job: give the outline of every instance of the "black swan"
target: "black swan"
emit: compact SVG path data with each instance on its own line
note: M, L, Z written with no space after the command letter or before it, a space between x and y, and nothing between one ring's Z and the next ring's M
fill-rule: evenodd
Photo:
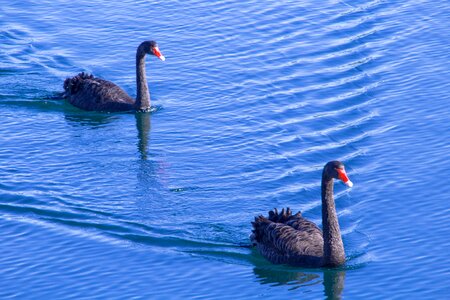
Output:
M269 261L276 264L286 264L294 266L307 267L336 267L345 263L345 254L338 221L333 194L333 178L340 179L349 187L353 186L346 173L343 164L338 161L330 161L324 167L322 175L322 182L321 186L322 194L322 218L323 232L313 223L303 218L299 212L293 216L291 209L283 210L279 214L276 209L269 211L269 217L257 216L252 224L253 228L250 238L253 246Z
M64 82L64 90L63 97L67 99L72 105L81 109L91 111L104 111L111 112L135 110L138 111L150 111L150 96L148 86L146 79L145 64L145 58L146 54L151 54L156 56L164 62L165 58L161 53L155 41L144 41L138 46L136 54L136 73L137 95L136 101L131 97L120 87L109 81L94 77L83 72L71 78L67 78Z

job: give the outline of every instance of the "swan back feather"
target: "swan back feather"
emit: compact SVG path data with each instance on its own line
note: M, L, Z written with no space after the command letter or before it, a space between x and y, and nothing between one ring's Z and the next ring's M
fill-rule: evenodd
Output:
M135 100L128 95L123 89L111 82L103 79L97 78L92 75L83 72L71 78L67 78L64 83L64 95L71 104L81 109L91 111L121 111L132 110Z
M252 224L253 228L251 239L253 244L266 259L276 264L288 264L296 266L311 267L317 267L323 265L323 240L322 231L313 223L303 218L299 212L293 216L291 209L287 208L278 213L276 209L269 211L269 217L257 216Z

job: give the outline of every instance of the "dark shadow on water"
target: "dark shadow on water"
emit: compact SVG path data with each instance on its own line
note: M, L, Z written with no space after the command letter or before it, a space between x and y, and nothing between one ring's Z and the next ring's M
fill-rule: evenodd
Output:
M341 299L345 284L345 279L346 271L353 268L347 265L336 269L316 268L312 269L292 267L285 265L276 265L270 263L257 253L257 251L252 247L248 253L249 247L245 246L227 245L201 243L195 246L196 250L192 249L186 249L181 251L192 254L199 255L204 258L217 259L225 263L232 264L240 264L252 266L256 281L262 285L279 286L286 286L289 290L306 291L311 287L320 288L323 284L323 291L324 299ZM184 247L178 246L179 250Z
M301 286L318 284L320 281L320 275L315 273L308 273L300 272L294 269L291 270L280 267L281 268L266 268L256 267L252 270L261 284L267 284L276 286L285 285L290 285L294 288L297 288Z
M88 112L76 109L72 110L68 110L64 111L64 117L68 124L75 126L86 126L93 129L100 128L104 125L111 123L118 119L122 115L118 114L98 112ZM141 160L148 160L148 151L151 127L151 113L147 112L133 112L136 122L137 136L138 140L137 145L138 150ZM132 112L128 112L126 113L131 114Z
M65 111L64 114L65 119L67 122L69 124L77 126L88 126L93 128L102 127L102 126L112 122L118 118L116 115L111 114L107 114L95 112L73 111Z
M300 271L293 268L285 267L279 266L281 267L270 267L272 268L256 267L253 270L254 274L261 284L267 284L275 286L288 285L292 291L303 287L316 285L322 283L324 287L324 293L325 299L341 299L344 288L345 280L345 270L338 270L326 269L320 270L318 269L313 272L309 272L304 269ZM323 280L319 277L323 272Z

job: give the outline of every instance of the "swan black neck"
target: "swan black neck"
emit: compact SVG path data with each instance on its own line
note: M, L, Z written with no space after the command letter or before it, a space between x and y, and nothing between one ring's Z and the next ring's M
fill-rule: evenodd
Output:
M144 50L143 43L137 48L136 59L136 74L137 92L137 96L135 104L135 109L138 111L148 111L150 108L150 95L146 78L145 62L145 58L146 54Z
M322 220L324 244L324 266L331 267L335 267L341 265L345 262L345 254L338 221L335 205L333 194L333 178L326 173L326 169L324 169L322 177Z

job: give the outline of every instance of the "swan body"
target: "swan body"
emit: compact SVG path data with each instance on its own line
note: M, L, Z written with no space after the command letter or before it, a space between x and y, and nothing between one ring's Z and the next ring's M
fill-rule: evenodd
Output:
M289 208L283 209L280 213L275 209L269 212L269 217L257 216L252 224L254 228L250 237L252 243L257 249L266 259L275 264L286 264L294 266L307 267L336 267L345 263L345 254L337 217L333 196L333 179L336 178L341 180L349 186L353 185L346 175L343 164L337 161L332 161L325 165L322 175L322 215L323 233L316 224L302 217L300 212L293 214Z
M145 71L145 58L146 54L154 55L162 60L166 60L160 51L155 41L145 41L138 46L136 54L136 72L137 94L136 100L129 96L125 91L115 84L109 81L95 77L83 72L71 78L67 78L64 83L64 90L63 97L67 99L72 105L81 109L89 111L106 111L111 112L135 110L140 111L148 111L150 108L150 96Z
M101 79L85 73L81 73L76 76L66 80L65 85L66 97L72 105L81 109L89 111L125 111L132 110L134 107L135 100L131 97L122 89L120 87L109 81Z

